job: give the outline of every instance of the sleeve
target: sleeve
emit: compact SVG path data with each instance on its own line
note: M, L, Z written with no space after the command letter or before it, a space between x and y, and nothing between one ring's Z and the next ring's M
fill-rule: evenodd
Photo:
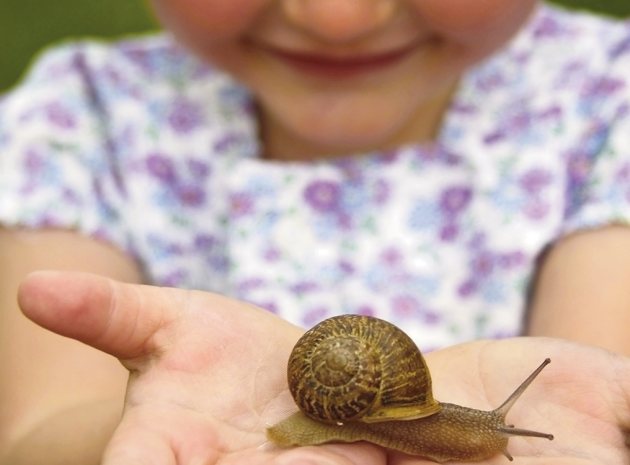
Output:
M563 235L579 230L599 227L614 224L630 224L630 24L626 23L619 34L604 51L607 62L603 69L586 80L581 90L577 111L581 112L586 123L579 139L574 142L573 147L566 155L566 197L565 218Z
M70 229L124 246L125 239L116 205L121 203L121 192L116 186L115 173L108 158L107 132L101 99L96 91L95 72L90 63L91 59L89 46L79 44L61 46L46 52L34 65L20 85L0 100L0 226L30 228L57 228Z

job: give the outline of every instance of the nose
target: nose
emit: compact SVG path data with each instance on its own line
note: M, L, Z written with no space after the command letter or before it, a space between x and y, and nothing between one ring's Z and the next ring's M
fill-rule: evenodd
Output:
M389 20L394 12L394 3L398 0L283 0L283 7L284 13L290 22L300 28L321 39L333 42L350 42L364 36L377 29Z

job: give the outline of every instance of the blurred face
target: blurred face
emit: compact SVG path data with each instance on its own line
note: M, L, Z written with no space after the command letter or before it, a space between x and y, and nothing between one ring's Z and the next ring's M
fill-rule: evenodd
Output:
M441 117L461 73L508 41L528 17L537 2L533 0L178 0L152 0L158 17L180 40L199 55L225 69L252 90L259 104L262 135L268 157L274 158L308 158L380 149L433 138L439 126Z

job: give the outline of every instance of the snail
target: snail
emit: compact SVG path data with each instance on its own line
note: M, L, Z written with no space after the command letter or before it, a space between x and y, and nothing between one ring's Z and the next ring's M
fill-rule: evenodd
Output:
M301 410L267 429L267 438L278 446L314 445L330 442L349 442L366 441L394 450L439 462L452 461L481 461L502 452L511 462L512 458L506 448L510 436L528 436L553 439L551 434L521 429L505 424L505 415L523 392L549 362L547 358L496 410L485 411L437 401L433 398L430 374L422 355L410 337L397 327L381 319L355 315L342 315L325 320L305 333L293 349L288 362L288 380L290 392Z

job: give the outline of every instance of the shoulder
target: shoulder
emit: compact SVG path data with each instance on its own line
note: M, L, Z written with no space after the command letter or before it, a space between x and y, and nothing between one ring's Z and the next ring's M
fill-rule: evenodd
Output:
M501 81L520 85L524 88L534 83L538 87L549 85L564 86L582 82L593 75L612 71L611 66L630 66L630 21L597 15L588 12L570 11L547 5L539 7L519 34L505 47L478 67L472 73L482 76L505 76Z
M35 85L72 76L79 76L89 80L113 80L132 76L139 80L150 78L162 80L172 80L176 77L191 76L199 76L210 70L206 66L178 46L167 34L154 34L114 41L91 39L68 41L54 44L41 51L36 57L18 87ZM151 84L151 80L144 83Z
M113 42L86 40L60 44L42 52L20 84L0 99L0 223L34 225L46 224L77 229L88 234L111 238L118 244L125 244L128 224L138 224L129 219L126 212L144 208L148 200L157 218L168 208L177 209L155 199L173 199L174 205L194 190L204 193L213 186L201 175L200 162L209 170L226 154L241 158L255 149L255 121L250 111L247 93L224 73L202 62L182 49L167 35L155 35Z
M570 11L546 5L538 9L524 28L507 46L472 70L466 77L463 98L465 103L483 107L492 125L497 115L517 114L521 122L526 118L545 122L562 120L562 126L571 128L564 135L574 137L588 125L588 119L597 114L599 121L611 123L615 118L620 104L630 101L630 21L605 17L585 12Z
M570 50L565 48L569 56L579 55L587 45L594 48L590 51L595 52L595 56L607 56L614 59L625 50L618 49L625 44L626 52L630 52L628 48L628 38L630 34L630 20L605 16L589 12L564 9L546 5L539 9L524 32L525 37L541 45L547 45L556 44L563 47L571 46Z
M58 44L42 52L19 85L6 94L0 101L0 142L33 129L48 131L46 136L56 138L66 133L75 142L78 136L99 143L105 138L115 140L132 131L137 135L141 133L147 137L160 138L164 127L188 138L193 130L197 135L222 133L237 130L244 125L251 126L251 104L249 94L225 73L209 64L201 61L178 45L171 37L165 34L155 34L117 41L85 40Z
M28 111L32 106L41 106L44 102L65 101L64 106L82 105L93 111L107 111L107 107L121 102L146 104L154 99L172 99L179 95L188 94L201 101L224 99L234 99L234 94L241 92L238 85L225 73L198 59L181 47L167 34L154 34L115 41L109 41L93 39L60 43L43 50L36 58L19 84L0 99L4 116L16 112Z
M582 91L577 95L585 96L592 84L615 79L620 82L630 82L630 20L625 20L602 16L587 12L572 11L550 6L542 6L508 52L512 59L521 59L524 66L525 78L544 88L550 86L557 90Z

